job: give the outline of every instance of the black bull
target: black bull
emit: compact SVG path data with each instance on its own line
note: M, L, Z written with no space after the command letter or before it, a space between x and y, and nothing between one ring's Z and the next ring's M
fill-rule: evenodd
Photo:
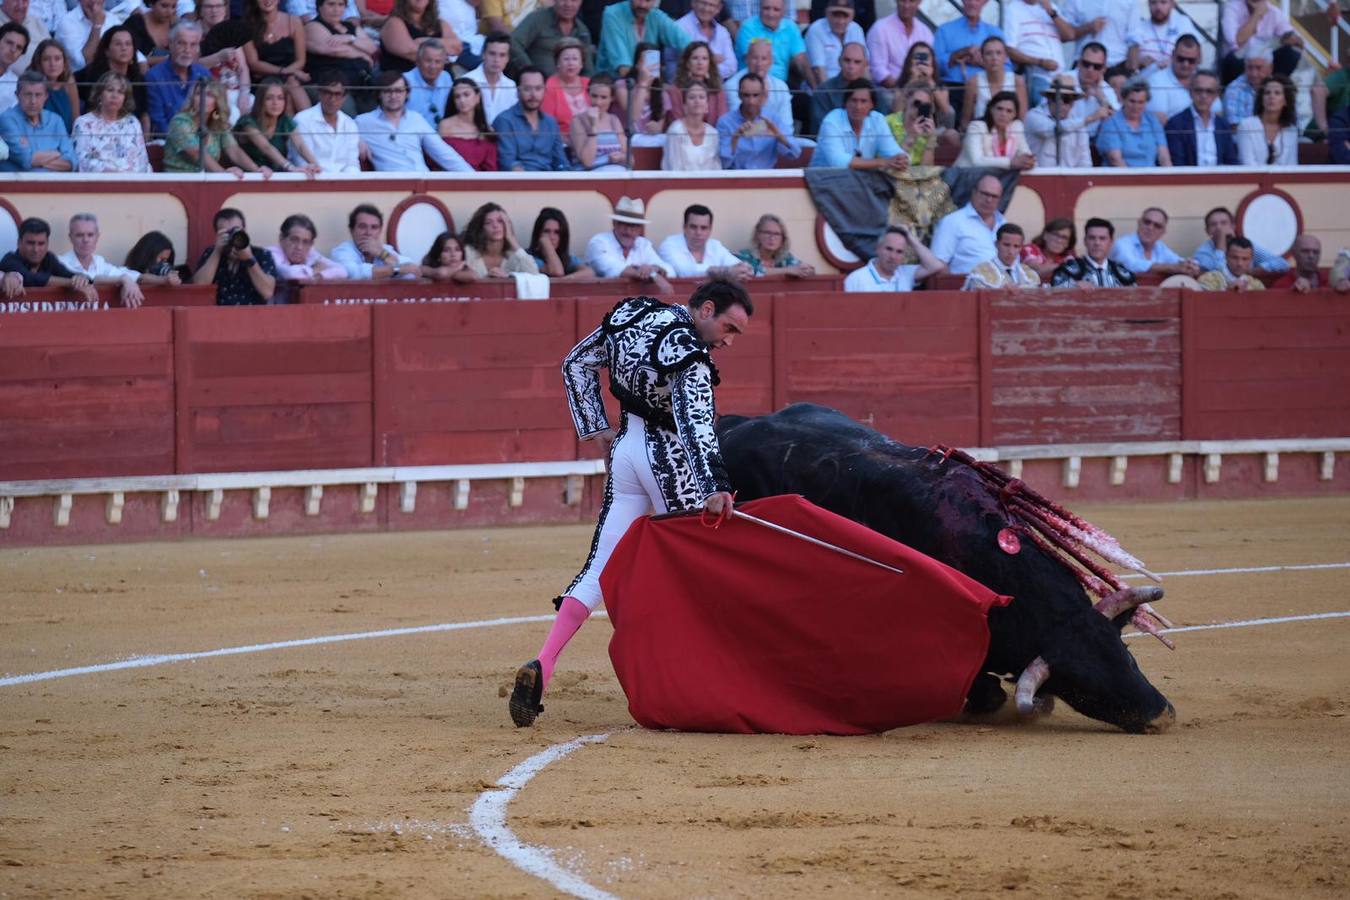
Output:
M972 687L966 708L974 713L996 710L1006 699L998 675L1015 676L1040 656L1049 664L1050 674L1040 694L1060 697L1078 712L1133 733L1163 731L1176 717L1170 702L1145 678L1120 636L1129 612L1110 620L1095 610L1079 580L1064 564L1027 540L1016 554L1005 553L998 547L997 534L1010 523L997 497L970 467L944 461L940 453L900 444L830 408L798 403L771 415L755 418L726 416L717 424L723 455L740 500L793 492L946 563L1015 601L988 614L991 643L984 670Z

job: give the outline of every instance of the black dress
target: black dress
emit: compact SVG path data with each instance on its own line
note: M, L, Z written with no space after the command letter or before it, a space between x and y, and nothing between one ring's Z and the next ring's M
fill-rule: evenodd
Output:
M384 72L389 71L406 72L414 68L414 62L388 52L381 43L380 60L380 70ZM432 35L404 19L405 24L412 40L429 36L440 37L439 33Z
M371 64L366 60L332 56L308 51L305 70L315 79L325 73L338 72L348 89L368 87L372 80ZM335 36L356 34L356 26L345 21L335 28L322 20L314 20Z

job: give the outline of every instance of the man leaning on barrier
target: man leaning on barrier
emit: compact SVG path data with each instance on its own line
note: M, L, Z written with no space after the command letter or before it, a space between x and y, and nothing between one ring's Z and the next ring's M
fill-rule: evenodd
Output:
M29 217L19 224L17 249L0 258L0 272L4 273L0 285L4 297L11 300L24 295L27 287L71 288L89 301L96 301L99 297L88 276L70 271L49 249L50 227L45 220Z

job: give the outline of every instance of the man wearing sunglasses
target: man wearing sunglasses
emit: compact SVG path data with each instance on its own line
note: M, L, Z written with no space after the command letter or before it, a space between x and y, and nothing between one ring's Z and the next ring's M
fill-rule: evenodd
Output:
M1171 58L1170 66L1153 72L1147 79L1150 89L1149 112L1156 114L1164 124L1170 119L1190 106L1191 99L1189 85L1198 68L1201 58L1201 49L1198 41L1192 35L1183 35L1176 43Z
M1121 102L1116 92L1104 78L1106 67L1106 50L1100 43L1090 42L1083 47L1075 66L1076 83L1082 95L1078 105L1077 114L1082 117L1089 137L1095 138L1101 123L1121 108Z
M1138 17L1127 33L1126 40L1128 47L1127 68L1131 74L1142 70L1147 74L1166 65L1170 59L1176 43L1183 34L1190 34L1198 39L1199 35L1191 19L1175 10L1174 0L1148 0L1148 15Z
M1190 80L1189 89L1191 104L1166 122L1165 129L1173 166L1202 166L1237 165L1239 161L1231 124L1214 109L1218 96L1220 83L1217 73L1211 70L1199 70Z
M1183 259L1163 242L1169 220L1165 211L1157 207L1146 208L1138 219L1136 234L1125 235L1113 244L1109 258L1121 264L1135 274L1150 273L1166 276L1180 274L1196 277L1202 272L1201 267L1192 260Z

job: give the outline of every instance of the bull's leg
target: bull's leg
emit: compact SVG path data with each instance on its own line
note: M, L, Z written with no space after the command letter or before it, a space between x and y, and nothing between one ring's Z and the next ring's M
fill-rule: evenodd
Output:
M967 697L964 712L977 715L992 713L998 710L1006 702L1007 696L998 677L986 672L982 672L975 677Z

